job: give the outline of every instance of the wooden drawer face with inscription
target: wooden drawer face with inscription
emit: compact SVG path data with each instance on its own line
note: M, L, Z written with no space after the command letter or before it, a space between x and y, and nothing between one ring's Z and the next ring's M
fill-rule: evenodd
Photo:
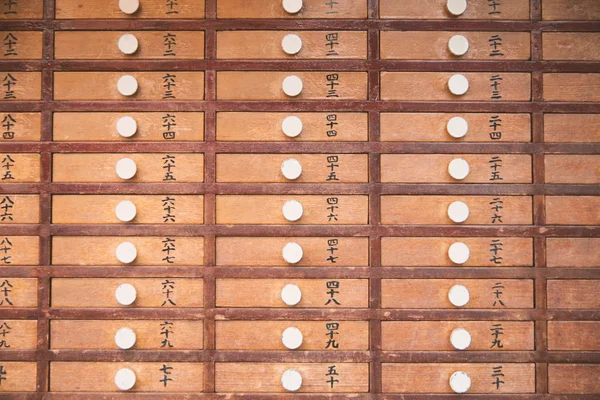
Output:
M600 266L600 238L546 238L546 249L547 267L576 268L588 268Z
M26 59L24 60L35 59L37 60L42 58L42 48L43 32L39 31L0 31L0 37L3 42L3 51L0 51L0 60L4 61L8 61L12 59Z
M44 14L44 4L42 0L23 0L19 1L7 1L2 4L0 15L0 20L6 19L13 20L24 20L31 19L35 20L42 19Z
M39 265L39 249L40 241L38 236L14 236L10 235L8 236L0 236L0 266L30 266Z
M0 142L6 143L13 142L22 142L39 141L41 137L41 113L23 113L17 112L1 113L0 111L0 129L1 131Z
M367 18L367 0L349 0L342 2L325 2L317 0L305 0L299 3L299 9L296 8L297 3L294 4L294 12L287 11L280 0L254 0L250 3L244 0L217 0L217 18L288 18L303 19L307 18L316 19L362 19Z
M552 351L600 351L600 340L596 334L600 326L600 322L594 321L548 321L548 349Z
M0 309L15 308L35 308L38 304L38 281L34 278L17 278L2 276L0 276Z
M598 378L600 374L600 365L596 364L549 364L548 369L549 393L556 394L600 394L600 384Z
M56 19L129 19L133 18L152 19L191 19L204 18L204 1L198 1L188 2L153 0L144 0L133 6L127 2L123 2L127 13L120 7L119 2L108 2L100 0L56 0Z
M37 384L37 364L34 362L11 362L1 361L0 364L2 368L2 385L0 385L0 393L5 392L35 392Z
M468 1L464 2L466 6L463 12L459 15L452 15L448 9L447 0L405 0L401 1L391 0L380 0L380 18L385 19L398 19L402 20L409 19L473 19L484 20L488 19L517 20L526 20L530 18L530 11L529 7L530 3L528 0L505 0L501 2L496 1L492 2Z
M0 319L0 334L2 335L0 353L5 351L28 350L35 350L37 346L37 338L38 320L10 320Z
M26 72L4 71L0 71L0 79L2 82L2 86L0 90L0 101L28 101L41 100L41 73L37 72Z
M10 153L0 156L0 179L2 184L33 182L40 182L40 154L14 153Z
M39 208L40 196L38 195L0 194L0 224L35 224L39 223L40 212Z

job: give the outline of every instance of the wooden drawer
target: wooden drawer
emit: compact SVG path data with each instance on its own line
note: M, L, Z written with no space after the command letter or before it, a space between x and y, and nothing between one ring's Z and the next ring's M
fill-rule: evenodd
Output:
M600 33L582 32L542 32L543 55L543 59L548 60L576 60L595 61L600 60Z
M548 321L548 350L553 351L596 351L600 350L600 339L596 334L600 328L600 322L594 321Z
M2 82L2 87L0 90L0 101L16 101L41 100L41 72L29 72L5 71L0 73L0 78Z
M3 337L0 341L0 353L4 351L27 350L35 350L37 347L37 332L38 324L37 320L0 320L0 333Z
M37 362L12 362L0 361L0 367L3 372L2 377L2 385L0 385L0 392L35 392L37 385Z
M116 224L123 223L117 218L115 208L123 201L130 201L136 206L135 218L129 223L136 224L203 224L203 196L199 195L54 195L52 199L52 222L56 224Z
M363 31L217 31L217 59L333 59L367 59L367 33ZM282 40L288 35L294 35L300 38L301 42L299 51L295 54L289 54L283 49ZM287 51L294 52L298 48L291 48Z
M3 49L0 52L0 60L6 61L17 60L42 59L42 54L43 32L39 31L0 31L0 38L2 38ZM3 6L6 8L6 4Z
M50 362L50 392L114 392L119 390L115 384L115 375L120 369L125 368L131 369L135 374L136 378L135 385L128 391L135 392L202 392L204 381L204 367L203 363L179 362Z
M168 278L53 278L51 282L51 306L55 308L119 308L128 307L119 304L115 296L116 289L122 284L131 284L136 290L137 296L134 302L129 308L197 308L203 306L203 279L173 278Z
M318 19L324 18L329 19L363 19L367 18L367 0L349 0L342 2L325 2L317 0L304 0L301 9L296 13L289 13L285 11L280 0L254 0L250 3L244 0L217 0L217 18L290 18L303 19L307 18Z
M169 31L55 31L54 59L91 60L98 60L115 59L119 60L152 59L174 60L183 59L204 59L204 31L177 31L171 30ZM126 34L132 35L138 40L137 50L132 54L125 54L118 48L119 39ZM89 45L94 42L94 46Z
M226 267L249 266L277 266L288 265L283 257L283 247L289 243L296 243L302 248L302 259L293 265L297 266L318 267L340 266L349 267L367 267L369 263L369 239L365 237L216 237L216 265Z
M134 71L130 72L54 72L54 100L125 100L129 101L142 100L169 101L178 100L204 100L204 72L171 71L153 72L141 72ZM124 76L132 76L137 80L138 88L135 94L128 96L122 95L117 88L118 80ZM86 87L85 91L81 91L81 87Z
M296 285L301 292L301 298L295 308L369 308L369 283L367 279L341 279L337 280L323 279L216 279L216 307L257 308L284 308L289 307L282 299L282 289L289 284Z
M288 370L295 370L302 376L302 384L297 393L365 393L369 391L369 363L346 363L342 362L330 363L226 363L217 362L215 366L215 384L216 392L223 393L287 393L282 386L282 375Z
M387 393L454 393L449 383L452 374L459 371L465 372L469 376L471 384L467 394L525 393L535 393L535 364L531 363L465 363L457 364L442 363L438 364L428 363L417 363L395 364L383 363L382 368L382 392Z
M530 60L530 32L467 32L445 31L380 31L380 38L381 59L414 60L454 60L458 59L477 60ZM449 49L449 40L458 34L468 40L468 49L464 55L458 56L453 54Z
M546 223L550 225L600 225L600 197L596 196L546 196Z
M369 321L289 321L216 321L216 349L231 351L266 351L271 350L288 351L287 347L283 344L282 335L289 327L298 329L302 334L302 342L296 351L330 351L369 350Z
M3 113L0 112L0 130L2 134L0 137L0 142L33 141L39 141L41 137L41 113L13 113L15 112Z
M21 0L17 1L4 1L1 6L0 19L10 19L14 20L23 19L42 19L43 17L44 4L43 0Z
M545 182L557 184L596 184L600 183L600 155L545 155Z
M39 249L40 241L38 236L0 236L0 265L5 266L30 266L39 265Z
M587 309L591 310L600 308L600 299L597 295L600 285L600 280L547 280L547 304L549 309Z
M100 0L56 0L56 19L118 19L125 18L130 19L134 18L151 19L191 19L204 18L204 1L182 2L177 1L147 0L142 0L138 10L132 14L125 14L119 7L119 2L108 2Z
M164 112L129 112L125 113L109 112L64 112L54 113L53 128L53 141L153 141L204 141L204 112L180 112L166 111ZM117 130L117 123L124 117L131 117L136 123L137 129L134 135L130 137L122 137Z
M381 125L381 141L410 142L531 142L531 119L529 114L504 114L464 113L380 113ZM448 124L455 117L462 118L467 124L467 132L463 138L455 138L449 134Z
M461 237L383 237L381 244L381 260L382 266L423 267L449 267L458 265L449 258L450 247L455 243L463 243L469 248L469 259L461 265L467 267L533 267L533 238L504 237L500 238L486 237L473 237L469 238Z
M600 102L600 74L588 73L545 73L543 76L543 91L544 101L582 102Z
M472 341L466 350L475 351L534 351L534 322L506 321L385 321L382 324L382 351L456 351L450 340L452 332L456 329L463 329L469 332Z
M532 199L528 196L419 196L412 195L399 196L381 196L381 223L386 224L396 224L409 225L413 224L436 225L448 225L457 224L448 217L448 209L451 204L457 201L465 203L469 209L469 215L463 225L528 225L532 223Z
M382 182L415 183L532 183L532 173L531 169L532 161L530 155L495 154L382 154L380 164ZM454 179L449 172L451 161L461 159L467 162L469 167L468 175L463 179Z
M600 114L544 114L544 142L576 142L581 143L600 142Z
M501 2L487 2L468 0L466 9L463 14L456 16L451 14L446 7L446 0L380 0L380 18L385 19L481 19L486 20L490 19L513 20L528 20L530 16L528 0L505 0Z
M39 223L39 195L27 195L5 194L0 196L0 224L35 224Z
M578 267L583 268L596 267L600 267L600 238L546 238L546 255L547 267Z
M203 321L171 320L51 320L51 349L58 350L120 350L115 339L115 334L122 328L129 328L135 333L136 337L132 350L197 350L203 348Z
M232 182L255 183L269 182L280 183L284 182L305 183L359 183L368 182L368 154L363 154L240 154L216 154L216 182ZM301 175L295 179L287 179L283 172L283 163L291 159L295 160L301 164Z
M467 72L458 74L451 72L381 72L381 100L411 101L531 101L531 77L529 73L482 72ZM462 95L456 95L450 92L448 80L457 75L465 76L469 83L467 92Z
M33 182L40 182L40 154L14 153L5 153L0 156L0 183L3 184Z
M548 364L548 381L549 393L554 394L596 394L600 393L600 381L597 379L600 374L600 365L596 364Z
M367 100L367 72L359 72L337 71L330 72L284 71L219 71L217 75L217 100L308 100ZM302 80L301 93L295 96L288 96L283 90L283 80L294 75Z
M117 258L117 248L122 243L129 242L135 246L137 254L134 261L127 264L133 266L202 266L204 262L204 237L147 237L133 236L129 237L121 236L116 237L104 236L52 236L52 265L61 265L100 266L123 265ZM82 247L88 250L85 252L81 252Z
M600 4L595 0L543 0L542 9L542 16L543 20L588 20L592 21L600 19Z
M38 288L37 279L33 278L20 278L0 277L0 309L5 308L35 308L38 304Z
M204 182L204 155L200 153L132 153L122 154L114 153L110 154L104 153L69 153L61 154L53 154L53 182L87 182L100 183L123 182L156 183L171 183ZM121 159L132 159L136 167L135 175L129 179L123 179L118 176L116 167Z
M216 135L218 141L277 141L337 142L364 141L368 140L368 117L367 113L334 112L323 113L283 113L271 112L267 113L251 112L217 112ZM300 120L302 129L297 137L288 137L283 130L283 124L287 117L295 117Z
M382 308L414 309L437 309L458 308L449 301L449 290L455 285L462 285L468 289L470 298L467 304L461 308L478 309L510 309L533 308L534 303L533 280L498 279L382 279Z
M368 196L354 195L289 195L285 196L279 195L216 195L216 223L236 225L243 224L254 224L277 225L285 224L308 225L328 224L333 225L355 225L368 223ZM299 202L303 209L303 215L296 221L290 221L285 218L282 211L284 204L291 200Z

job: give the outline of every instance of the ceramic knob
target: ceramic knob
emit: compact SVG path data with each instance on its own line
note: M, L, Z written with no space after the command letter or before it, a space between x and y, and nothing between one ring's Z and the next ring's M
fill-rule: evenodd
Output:
M119 0L119 7L122 12L126 14L132 14L136 12L139 9L140 5L139 0Z
M299 95L302 91L303 87L303 83L300 77L293 75L285 77L282 83L282 87L283 91L287 96L291 97L295 97Z
M119 262L126 264L130 264L136 259L137 255L137 250L134 244L129 242L123 242L118 245L116 251L116 256Z
M463 75L459 74L454 74L448 81L448 88L453 95L460 96L466 94L469 88L469 82L467 78Z
M119 304L127 306L133 304L136 299L137 295L136 289L130 284L122 284L117 287L115 292L115 296Z
M115 375L114 382L118 389L125 391L132 389L135 385L136 381L136 376L133 370L127 368L119 369Z
M446 5L446 7L449 13L455 16L459 16L463 14L466 10L467 6L467 1L465 0L447 0Z
M447 126L447 131L449 135L455 138L460 138L464 137L467 133L469 128L468 123L464 118L460 117L453 117L448 121Z
M472 340L470 333L466 329L462 328L455 328L451 334L450 339L452 345L455 349L459 350L463 350L467 349L470 345Z
M448 166L448 172L450 176L456 180L461 180L465 179L468 175L470 171L469 165L467 161L461 158L456 158L451 161Z
M468 374L461 371L459 371L452 374L449 381L450 386L452 390L456 393L466 393L470 389L471 385L471 380Z
M124 222L128 222L132 221L135 217L137 212L136 207L132 201L125 200L118 203L115 209L116 216L120 221Z
M287 369L283 374L281 380L283 388L288 391L294 392L300 389L302 385L302 378L301 374L297 371L293 369Z
M288 34L283 37L281 45L284 52L289 55L294 55L300 52L302 48L302 40L299 35L293 34Z
M461 242L456 242L451 245L448 250L448 255L451 261L455 264L463 264L468 261L470 255L470 251L469 247L465 244Z
M282 208L282 212L285 219L291 222L297 221L302 217L303 213L303 206L299 201L295 200L289 200L284 203Z
M134 331L129 328L125 327L119 329L116 333L114 339L117 346L121 349L130 349L135 345L136 341L136 335Z
M458 223L463 223L468 219L469 215L469 208L465 202L459 201L455 201L449 205L447 212L448 216L453 222Z
M448 48L451 53L456 56L462 56L468 52L469 46L469 41L465 36L461 35L455 35L450 38L448 44Z
M465 286L461 285L455 285L450 288L448 293L448 297L451 303L452 304L457 307L463 307L468 303L470 299L470 295L468 290Z
M283 0L282 3L283 8L287 13L291 14L295 14L299 12L302 8L303 4L303 0Z
M134 177L137 171L137 167L135 161L129 158L122 158L116 163L115 170L118 177L125 180L128 180Z
M282 250L282 255L285 261L290 264L295 264L302 260L303 255L303 251L302 247L298 244L294 242L289 242L285 244Z
M134 76L130 75L124 75L119 78L117 84L117 88L119 93L124 96L132 96L137 92L138 88L138 84L137 80Z
M300 330L294 327L289 327L283 332L282 337L282 342L284 346L288 349L293 350L298 349L302 344L303 340L303 336Z
M137 125L136 120L129 116L125 116L120 118L117 122L116 127L118 134L122 137L127 137L127 138L132 136L136 133L137 129Z
M284 286L281 292L281 298L284 303L289 306L295 306L301 301L302 295L300 288L294 284L288 284Z
M139 43L136 37L132 34L124 34L119 38L118 43L118 47L120 51L124 54L129 55L133 54L137 51Z
M297 159L291 158L284 161L281 166L281 171L284 177L289 180L294 180L300 177L302 173L302 165Z
M288 137L293 138L298 136L302 132L303 126L302 122L300 118L296 116L288 116L283 120L282 125L282 130L284 134Z

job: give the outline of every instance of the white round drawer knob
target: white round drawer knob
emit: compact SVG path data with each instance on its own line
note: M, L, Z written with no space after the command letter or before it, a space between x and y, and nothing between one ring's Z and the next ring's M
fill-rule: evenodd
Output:
M300 177L302 173L302 165L297 159L291 158L284 161L281 166L281 170L284 177L289 180L294 180Z
M449 289L448 296L449 299L452 304L457 307L463 307L468 303L470 299L470 295L468 290L465 286L461 285L454 285Z
M140 4L139 5L139 0L119 0L119 7L122 12L126 14L132 14L136 12L139 8Z
M469 46L469 41L465 36L461 35L455 35L450 38L448 44L448 48L451 53L456 56L462 56L468 52Z
M137 295L136 289L133 285L129 284L122 284L117 287L115 292L115 296L119 304L127 306L133 304L136 299Z
M302 247L298 244L294 242L290 242L285 244L282 250L282 255L285 261L290 264L296 264L302 259L303 255L303 251Z
M303 4L303 0L282 0L282 5L285 11L290 14L295 14L299 12L302 8Z
M467 78L463 75L459 74L454 74L448 81L448 87L451 93L457 96L461 96L468 92L469 86L469 82Z
M127 368L119 369L115 375L114 382L118 389L125 391L132 389L135 385L136 381L136 376L133 370Z
M117 88L120 94L124 96L132 96L137 92L138 88L138 83L135 77L130 75L125 75L120 77L117 83Z
M119 202L115 209L116 216L120 221L125 222L130 222L135 218L136 214L136 207L134 203L128 200L123 201Z
M284 203L282 208L282 212L285 219L291 222L297 221L302 217L303 213L303 206L299 201L295 200L289 200Z
M456 158L451 161L448 166L448 172L452 178L457 180L461 180L465 179L468 175L470 171L469 165L467 161L461 158Z
M448 121L447 126L447 131L449 135L455 138L460 138L464 137L467 133L469 128L468 123L464 118L460 117L453 117Z
M137 255L137 250L134 244L130 242L124 242L119 244L116 250L116 256L119 262L126 264L130 264L136 259Z
M459 371L452 374L449 381L450 386L452 390L456 393L466 393L470 389L471 385L471 380L468 374L461 371Z
M470 333L466 329L462 328L457 328L452 331L450 338L451 343L454 348L458 350L463 350L467 349L470 345L472 340Z
M294 284L288 284L284 286L281 292L281 298L284 303L289 306L295 306L301 301L302 295L300 288Z
M461 242L456 242L451 245L448 250L448 255L451 261L456 264L463 264L468 261L470 255L470 251L469 247L465 244Z
M118 47L120 51L124 54L129 55L133 54L137 51L139 43L136 37L132 34L124 34L119 38L118 43Z
M464 202L460 201L455 201L449 205L447 212L449 217L452 221L456 223L460 223L464 222L468 219L469 215L469 207Z
M303 336L300 330L294 327L289 327L283 332L282 337L282 342L284 346L288 349L293 350L298 349L302 344L303 340Z
M467 6L467 1L465 0L447 0L446 6L448 11L453 15L455 16L459 16L463 14L466 10Z
M302 378L301 374L297 371L293 369L287 369L283 374L281 380L283 388L288 391L294 392L300 389L302 385Z
M121 158L117 163L115 169L117 174L119 178L126 180L130 179L134 177L137 171L137 167L135 161L129 158Z
M136 133L137 129L137 125L136 120L129 116L125 116L120 118L117 122L116 127L118 134L123 137L127 137L127 138L132 136Z
M114 339L116 344L119 348L124 350L132 348L136 342L136 333L131 329L126 327L124 328L120 328L116 333Z
M294 97L298 96L302 91L303 87L303 83L301 78L294 75L292 75L285 78L282 83L282 88L284 92L287 96Z
M289 55L294 55L300 52L302 48L302 39L298 35L294 34L286 34L282 40L281 44L284 52Z
M302 122L300 118L296 116L288 116L283 120L282 125L282 130L284 134L288 137L293 138L298 136L302 132L303 126Z

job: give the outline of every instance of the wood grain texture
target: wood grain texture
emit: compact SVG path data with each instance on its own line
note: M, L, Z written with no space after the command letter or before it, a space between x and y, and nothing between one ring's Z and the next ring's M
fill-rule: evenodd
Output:
M542 34L543 54L544 60L566 60L589 61L596 61L600 60L600 33L582 32L545 32Z
M4 143L15 142L20 142L39 141L41 137L41 113L30 113L10 112L4 113L0 112L1 129L0 142Z
M559 184L596 184L600 183L600 155L546 155L544 159L545 163L545 182Z
M0 319L0 332L2 335L0 342L4 342L2 347L0 349L0 353L9 351L26 350L35 350L37 346L37 336L38 320L12 320Z
M0 60L4 61L19 60L38 60L42 58L42 50L43 32L39 31L0 31L0 38L3 39L3 43L10 43L10 46L5 44L0 52Z
M543 20L591 20L591 21L600 19L600 4L594 0L543 0L542 15Z
M0 20L28 20L26 19L36 20L43 19L44 5L42 0L21 0L17 2L13 1L10 5L3 5L2 11L0 14Z
M551 351L596 351L600 350L600 339L597 334L600 327L600 322L596 321L548 321L548 349Z
M34 362L8 362L2 361L0 364L3 368L3 378L2 385L0 385L0 392L36 392L37 368L37 364ZM9 393L7 396L11 396Z
M543 96L545 101L583 102L596 102L600 101L600 73L545 73L543 79Z
M548 364L549 393L556 394L600 394L600 381L597 379L600 374L600 365L596 364Z
M597 294L600 287L600 280L580 280L576 279L570 280L556 280L552 279L547 281L547 305L549 309L596 309L600 308L600 299Z
M600 196L546 196L546 212L547 218L546 223L550 225L596 225L600 224Z
M380 0L380 18L385 19L470 19L492 20L494 19L511 20L526 20L530 18L529 5L529 0L504 0L500 5L496 7L496 10L486 2L475 1L469 2L466 11L461 15L457 17L450 14L446 8L446 0Z
M23 236L1 235L0 238L0 266L31 266L40 265L39 254L40 239L36 236Z
M304 0L301 11L296 14L289 14L282 8L281 1L275 0L254 0L250 1L244 0L216 0L217 12L217 18L278 18L301 19L309 18L320 19L363 19L367 18L367 0L348 0L331 4L318 0Z
M2 291L0 309L19 308L36 308L38 304L37 290L38 292L38 282L37 278L17 278L2 276L0 279L0 287Z
M588 143L600 142L600 114L544 114L544 140L547 142L565 142Z
M133 14L129 15L124 13L119 9L118 2L109 2L101 0L56 0L56 19L135 19L139 18L144 19L185 19L204 18L205 15L204 10L205 5L203 1L183 2L176 1L172 8L167 1L160 0L145 0L141 2L139 10Z
M0 71L0 79L3 83L2 89L0 91L0 102L19 101L41 100L41 72ZM10 83L10 88L4 85Z
M41 172L40 155L38 154L24 153L5 153L0 155L0 184L22 183L31 182L39 182Z
M587 268L600 266L600 238L546 238L546 251L547 267L554 267L569 268L574 267Z
M38 195L0 194L0 206L8 208L2 208L0 214L0 224L36 224L40 222L40 196Z

